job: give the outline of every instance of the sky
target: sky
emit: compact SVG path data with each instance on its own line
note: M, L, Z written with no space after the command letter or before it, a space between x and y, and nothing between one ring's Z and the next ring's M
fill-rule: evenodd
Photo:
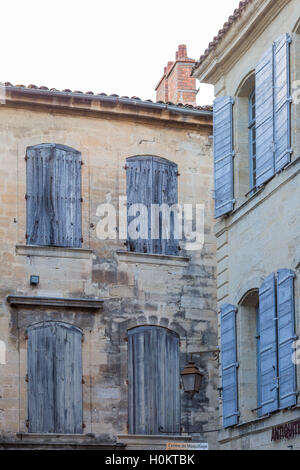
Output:
M46 86L50 88L90 91L97 93L117 94L155 100L155 88L163 73L163 69L169 60L174 60L178 44L186 44L189 57L198 59L232 12L239 5L239 0L109 0L15 0L11 2L0 0L2 21L0 30L1 52L0 81L15 84ZM200 90L197 97L197 104L211 104L213 97L213 86L196 83Z

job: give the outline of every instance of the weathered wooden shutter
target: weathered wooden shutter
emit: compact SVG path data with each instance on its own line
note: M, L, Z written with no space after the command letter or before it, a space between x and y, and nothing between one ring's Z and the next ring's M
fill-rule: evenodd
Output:
M41 144L27 148L26 156L27 162L27 243L35 245L49 245L71 247L81 247L81 153L67 146L55 144Z
M134 204L143 204L147 210L147 215L145 221L141 221L147 225L148 238L140 238L134 239L128 235L128 247L129 251L145 253L152 253L151 226L151 213L152 191L152 157L141 157L137 156L128 158L126 163L127 169L126 173L127 195L127 224L128 228L135 216L130 216L128 212L130 207ZM141 231L141 227L137 228Z
M38 433L56 433L73 434L82 433L82 358L81 347L82 333L80 329L68 324L57 322L48 321L28 327L28 410L29 432Z
M259 381L261 389L261 408L258 414L263 415L272 412L278 408L278 374L277 357L276 306L276 298L275 275L273 273L265 279L259 290L259 320L260 338L259 365L260 379Z
M281 170L284 166L290 162L292 153L291 144L290 117L291 100L290 81L290 46L291 38L287 33L274 42L274 123L275 145L275 172Z
M275 149L274 142L274 117L273 112L274 108L273 79L273 47L271 47L264 55L256 67L255 76L256 113L256 186L258 187L264 183L273 176L275 172L274 161L274 153Z
M169 208L178 203L177 183L178 175L177 165L174 163L158 157L152 157L152 175L153 179L152 184L152 200L153 204L164 205ZM177 214L176 212L170 212L170 214L166 213L160 212L159 215L159 225L158 230L159 234L159 238L157 239L152 238L152 253L171 255L178 255L178 241L175 237L174 231L176 222ZM155 223L152 219L151 224Z
M294 271L287 269L282 269L278 271L277 282L277 303L278 325L278 358L279 380L279 404L280 408L285 408L296 404L296 367L292 359L293 353L293 343L296 339L295 332L294 296Z
M178 254L178 241L175 237L174 232L177 214L172 211L170 217L170 233L168 237L163 238L163 228L162 226L164 219L161 211L158 215L158 226L152 227L151 207L153 203L158 205L165 204L170 207L177 203L178 198L177 189L177 181L178 173L176 164L160 157L146 156L136 156L127 158L127 211L134 204L143 204L147 210L147 216L145 222L148 227L148 239L140 238L134 239L128 235L128 247L130 251L146 253L168 254L173 255ZM130 224L135 217L128 213L127 223ZM155 239L153 235L156 229L158 235Z
M176 334L164 328L153 326L141 326L128 331L128 374L129 434L143 434L147 435L160 434L160 429L164 432L176 433L180 431L179 358L179 339Z
M232 211L234 206L233 171L233 159L234 155L233 146L233 98L227 96L218 98L214 101L213 114L213 125L214 129L213 133L214 141L214 188L215 210L215 217L217 218Z
M238 369L237 356L236 329L236 314L237 310L235 306L228 304L223 304L221 307L221 355L222 377L222 392L223 414L223 426L226 427L232 426L237 424L239 415L238 406L237 367Z

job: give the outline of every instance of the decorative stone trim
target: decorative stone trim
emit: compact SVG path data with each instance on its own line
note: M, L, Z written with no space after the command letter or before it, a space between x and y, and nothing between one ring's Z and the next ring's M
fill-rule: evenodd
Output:
M188 266L190 259L189 257L176 256L156 254L143 253L131 252L121 250L117 250L118 260L122 262L133 263L151 264L169 266L175 266L184 267Z
M60 247L42 246L32 245L28 245L16 244L16 255L30 256L51 257L65 258L86 259L90 259L92 255L93 251L89 249L78 248Z
M61 298L43 297L39 297L16 295L7 295L7 301L10 305L14 306L19 305L41 306L62 307L73 307L83 309L98 309L102 308L104 300L100 299L71 298Z

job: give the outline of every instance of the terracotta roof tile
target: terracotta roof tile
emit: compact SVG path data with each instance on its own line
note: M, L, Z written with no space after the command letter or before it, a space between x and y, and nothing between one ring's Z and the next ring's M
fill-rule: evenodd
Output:
M212 42L209 43L208 48L204 52L204 53L195 64L193 67L193 71L199 67L202 63L216 47L237 19L242 15L243 11L247 8L248 4L254 0L243 0L245 1L240 1L238 9L235 9L233 14L229 16L228 20L224 23L223 27L219 30L218 35L214 37Z
M108 95L103 92L95 94L95 93L91 91L83 92L79 90L75 90L67 89L59 90L55 88L49 88L45 86L41 86L39 87L33 84L27 86L20 84L14 85L9 82L1 83L0 81L0 85L4 86L8 88L13 88L33 90L39 90L44 91L50 93L62 93L98 96L108 97L129 101L136 102L136 101L151 103L155 106L156 104L159 105L161 104L174 107L189 109L197 111L205 111L212 112L212 106L208 105L200 106L194 106L186 104L179 103L175 104L171 102L157 101L157 102L150 100L152 99L143 100L139 97L133 96L130 98L127 96L119 96L118 94L114 94Z

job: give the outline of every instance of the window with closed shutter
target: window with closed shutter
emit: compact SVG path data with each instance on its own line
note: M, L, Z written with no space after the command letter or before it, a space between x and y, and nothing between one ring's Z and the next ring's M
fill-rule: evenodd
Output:
M82 332L79 328L63 322L47 321L30 326L27 331L28 337L28 416L29 433L51 433L74 434L82 433Z
M151 326L141 326L128 331L128 379L129 433L150 435L163 433L180 433L180 402L179 387L180 383L179 366L179 337L173 332L163 327Z
M296 368L293 358L293 343L296 339L295 330L294 299L294 271L287 269L280 269L277 273L277 280L274 273L273 273L265 279L260 288L259 293L259 321L260 339L258 372L260 375L259 385L260 389L260 402L259 414L262 415L269 413L279 408L282 409L296 404L297 391L296 382Z
M290 90L290 45L291 39L289 35L285 34L274 41L273 45L266 51L256 68L256 82L255 86L256 104L256 186L258 187L266 182L277 172L290 162L292 150L291 145L290 116L291 97Z
M34 245L46 245L70 247L81 247L81 153L69 147L57 144L40 144L27 148L26 154L27 190L26 198L27 202L27 243Z
M129 251L159 254L174 255L178 254L177 215L176 207L178 200L177 180L178 176L177 164L163 158L152 156L136 156L127 158L126 170L127 168L127 190L128 240L127 242ZM130 228L136 217L139 217L139 224L134 227L134 233L131 232Z

